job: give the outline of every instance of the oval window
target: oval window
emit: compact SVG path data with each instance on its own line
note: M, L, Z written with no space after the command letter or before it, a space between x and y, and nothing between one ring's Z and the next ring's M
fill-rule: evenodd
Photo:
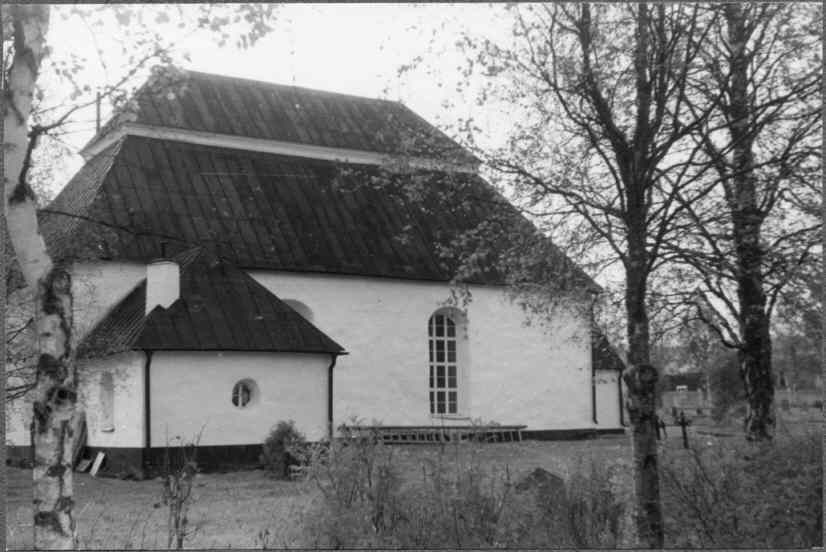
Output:
M241 380L235 384L232 390L232 404L239 408L247 407L254 400L256 393L256 385L250 380Z

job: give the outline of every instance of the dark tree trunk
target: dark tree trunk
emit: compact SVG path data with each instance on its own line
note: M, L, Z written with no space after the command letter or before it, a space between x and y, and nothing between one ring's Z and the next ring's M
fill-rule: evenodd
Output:
M748 36L741 4L729 4L724 8L732 54L730 64L730 133L733 145L732 154L732 178L727 184L726 194L733 222L733 236L737 265L737 283L739 307L738 319L741 341L740 360L740 373L744 383L748 406L745 428L746 437L750 440L771 439L775 423L773 409L774 390L771 365L771 340L769 330L770 322L766 309L766 295L764 289L763 265L765 253L760 245L761 227L766 215L759 209L757 185L754 173L753 134L750 126L752 117L748 93L748 58L745 51Z
M774 386L771 362L772 345L769 330L770 322L765 310L766 298L763 288L763 277L761 268L762 252L756 243L759 232L746 223L740 227L735 223L735 241L737 252L739 273L737 277L739 305L739 323L742 341L739 356L740 374L744 384L748 408L745 423L746 438L750 440L763 440L772 439L775 422L773 405L774 401Z
M626 405L632 427L632 449L635 472L635 489L637 500L636 523L638 542L643 546L654 548L663 548L663 529L659 488L656 412L656 392L657 370L649 363L649 322L645 303L647 279L647 255L644 243L644 231L631 223L629 235L629 262L626 268L626 284L625 301L628 321L629 367L623 377L628 389Z

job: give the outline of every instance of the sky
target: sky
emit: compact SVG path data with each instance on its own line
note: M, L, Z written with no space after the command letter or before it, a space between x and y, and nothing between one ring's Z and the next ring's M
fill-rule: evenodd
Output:
M177 28L179 11L190 18L197 8L190 5L131 4L132 14L116 21L108 6L81 9L92 17L81 18L75 5L54 6L48 40L53 52L42 75L48 102L59 112L78 101L67 96L71 88L64 79L56 78L56 69L78 63L75 81L88 88L85 98L93 97L95 89L125 73L131 65L129 46L147 32L156 32L165 40L176 40L175 61L183 68L352 94L398 100L455 137L450 127L459 119L473 117L482 130L476 142L483 147L494 148L508 135L505 131L518 116L514 106L476 105L473 81L469 90L457 90L466 60L455 44L464 33L506 43L511 37L510 19L504 16L506 7L499 4L288 4L277 7L272 32L246 51L218 44L216 32L190 31L191 25ZM94 106L76 113L60 138L72 153L54 173L52 194L61 188L83 163L77 153L95 132ZM399 69L417 59L423 60L421 65L399 77ZM131 84L138 86L146 75L138 75ZM108 104L103 104L103 123L108 118ZM605 275L599 275L600 283L605 284ZM618 280L617 273L606 279Z
M514 105L476 104L476 93L482 84L461 76L468 60L455 44L464 33L504 43L512 38L510 21L504 4L287 4L278 6L270 33L250 48L242 51L231 45L219 46L216 32L192 31L197 8L190 5L131 4L131 14L119 10L117 18L109 6L53 6L48 40L52 53L41 74L41 82L46 89L46 105L59 106L56 113L80 101L68 94L74 89L65 78L57 77L58 70L76 63L75 82L88 88L80 100L93 98L96 88L115 82L135 64L129 57L146 48L132 48L148 32L176 42L174 56L176 64L187 69L399 101L454 138L459 134L451 129L457 121L472 118L481 131L474 137L477 146L492 149L503 144L509 127L516 118ZM84 164L79 152L95 133L96 120L94 105L75 113L59 138L69 153L59 159L43 180L52 184L44 195L55 195ZM104 125L112 109L104 100L101 119ZM138 87L146 77L148 70L132 79L131 86ZM399 69L415 60L421 61L400 77ZM43 157L58 158L46 147L40 149ZM182 29L176 25L182 20L190 22Z
M505 37L509 27L501 16L503 6L475 4L287 4L277 9L272 32L245 52L231 46L218 46L215 33L195 32L189 36L177 37L178 30L174 26L167 32L159 25L163 37L176 36L176 56L188 51L190 60L176 59L183 68L372 97L381 97L401 101L432 123L445 129L461 117L475 115L486 129L497 128L496 117L508 117L494 109L485 111L475 106L470 97L455 90L463 58L453 45L462 31ZM100 25L94 25L91 16L82 21L70 5L53 8L49 36L53 64L74 56L81 57L82 70L76 80L92 87L111 82L129 66L129 59L120 53L119 41L124 40L123 33L137 35L139 30L134 17L127 26L105 17ZM95 127L94 109L90 107L77 113L61 138L71 151L78 152L93 134ZM60 93L70 89L65 81L44 74L44 81L52 95L50 103L70 105L71 101ZM81 157L73 155L54 185L60 187L82 163ZM177 8L136 5L152 28L158 8L174 14ZM399 77L398 69L418 57L423 60L422 66ZM109 110L104 102L103 117L104 123Z

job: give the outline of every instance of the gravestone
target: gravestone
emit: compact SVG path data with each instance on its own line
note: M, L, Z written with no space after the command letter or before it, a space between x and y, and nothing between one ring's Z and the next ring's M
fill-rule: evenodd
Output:
M514 487L517 493L530 493L546 521L547 526L554 531L567 531L566 521L569 504L564 479L542 468L537 467L526 476L519 480Z
M545 494L552 497L564 497L566 492L565 487L564 480L560 477L542 468L537 467L515 485L515 489L519 492L523 492L532 489L536 489Z

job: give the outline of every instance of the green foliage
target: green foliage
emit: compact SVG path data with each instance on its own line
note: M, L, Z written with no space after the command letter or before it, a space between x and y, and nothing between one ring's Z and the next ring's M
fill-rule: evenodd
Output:
M288 421L279 421L272 430L263 444L260 460L262 465L277 478L284 479L288 478L289 466L298 463L295 452L305 444L305 437L296 428L293 420Z
M813 433L803 435L778 435L773 443L724 445L725 441L711 441L687 451L675 450L663 456L661 467L662 495L667 547L756 548L806 548L822 545L822 464L821 437Z

